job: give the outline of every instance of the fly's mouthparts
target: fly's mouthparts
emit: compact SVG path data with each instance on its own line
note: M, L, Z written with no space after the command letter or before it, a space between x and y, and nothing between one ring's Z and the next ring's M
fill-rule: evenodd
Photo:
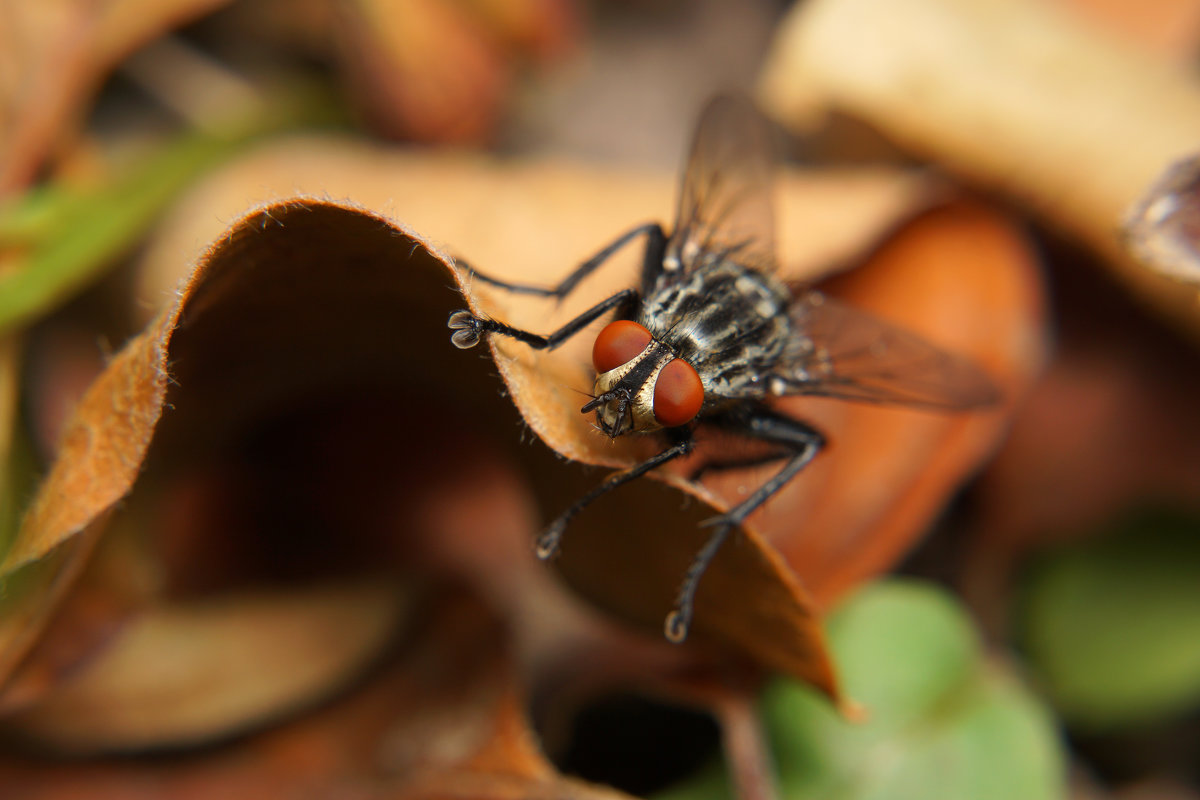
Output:
M623 389L618 388L609 391L595 397L581 408L581 413L587 413L592 411L616 398L621 397L622 407L628 404L628 392Z

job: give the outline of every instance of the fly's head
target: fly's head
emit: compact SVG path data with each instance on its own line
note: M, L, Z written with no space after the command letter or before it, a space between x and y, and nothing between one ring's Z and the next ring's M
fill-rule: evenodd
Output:
M703 405L704 387L695 369L686 361L676 357L669 347L655 339L644 326L630 320L617 320L606 326L599 334L593 347L593 363L597 373L594 399L580 410L585 413L595 410L597 426L611 438L634 432L647 432L686 425L696 417Z
M638 429L634 418L633 395L629 388L624 386L619 386L597 394L594 399L581 409L584 414L595 410L597 427L606 435L613 439Z

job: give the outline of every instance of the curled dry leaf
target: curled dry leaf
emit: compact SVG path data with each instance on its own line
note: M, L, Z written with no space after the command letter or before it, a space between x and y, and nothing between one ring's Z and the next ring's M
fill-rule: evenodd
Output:
M149 316L170 299L190 268L179 254L197 252L215 240L252 204L273 202L296 195L353 199L356 204L405 222L441 248L499 276L551 283L623 232L645 220L669 220L674 212L678 174L609 166L585 166L560 160L500 161L476 155L423 153L369 146L357 140L308 137L279 142L240 159L200 184L168 213L158 235L148 243L138 290L139 307ZM853 259L888 230L939 195L942 188L924 176L897 170L861 170L783 174L778 193L779 245L780 259L795 279L814 276ZM628 284L636 263L636 253L622 251L612 265L588 279L593 296ZM587 306L589 297L567 298L551 322ZM534 302L530 310L542 316L547 304ZM584 343L577 352L588 354L590 345Z
M1119 233L1120 220L1169 165L1195 149L1200 120L1200 87L1192 73L1114 40L1040 0L901 0L819 1L798 6L780 30L759 88L768 108L795 126L808 127L833 110L865 120L904 146L973 179L1011 193L1100 252L1132 289L1183 328L1200 335L1200 315L1195 314L1195 288L1146 268L1129 255Z
M145 591L130 604L164 608L160 599L270 582L296 583L361 574L428 574L438 558L428 545L447 537L447 518L492 520L457 532L464 545L440 550L440 557L478 550L500 535L530 540L538 525L596 482L597 473L515 440L521 417L557 452L587 463L616 466L637 455L638 442L613 447L591 429L572 390L590 385L584 341L541 355L505 342L494 342L494 363L451 348L444 320L464 302L452 288L446 261L431 244L368 210L306 199L268 206L240 220L212 245L182 295L109 365L80 408L62 457L45 483L3 568L26 570L24 599L5 608L3 654L10 672L30 647L118 499L129 494L115 518L145 549ZM201 193L204 211L189 218L208 224L242 188L304 185L391 206L495 274L547 283L626 225L668 215L672 181L547 165L497 167L477 160L376 158L377 152L310 145L265 154ZM982 358L1011 398L1017 396L1039 353L1036 286L1019 239L991 213L968 207L932 213L843 288L859 302L916 325L946 346ZM872 510L850 539L830 542L826 568L804 573L826 592L884 567L925 524L943 494L985 449L999 418L912 425L914 412L884 412L854 446L850 426L814 407L812 416L836 443L823 468L799 493L825 492L845 509L823 511L832 521L862 506ZM707 488L664 475L680 492L653 481L640 482L588 510L570 530L559 567L574 588L603 607L657 632L678 580L702 536L698 522L735 499L740 488L726 483ZM699 591L692 653L721 652L756 661L835 692L814 607L783 560L751 529L724 549ZM783 188L783 257L791 262L803 231L817 232L793 276L813 275L812 253L843 261L928 196L924 185L899 175L789 179ZM471 303L486 314L542 328L591 301L583 295L548 313L547 305L465 286ZM472 517L453 507L495 500L478 465L517 464L527 481L499 494L525 499ZM786 511L796 500L786 502L757 521L786 552L808 542L808 519ZM631 257L597 277L589 292L629 283ZM262 718L262 709L225 717L227 731ZM942 262L928 281L909 284L927 258ZM521 415L495 391L497 366ZM75 654L80 668L105 662L102 653ZM879 432L901 454L880 460ZM491 568L513 569L505 550ZM337 169L306 173L298 164ZM879 494L864 504L861 486Z
M489 433L472 424L475 413L508 431L517 419L480 360L465 370L453 364L444 322L456 300L444 263L422 243L379 217L349 207L313 202L269 207L242 220L214 245L177 299L116 357L88 392L67 428L62 452L30 508L2 566L6 601L0 623L6 692L1 703L18 727L77 750L169 744L235 731L329 693L382 647L396 617L395 603L377 592L348 599L309 589L324 582L448 571L454 549L443 540L472 520L470 558L500 549L490 540L526 536L533 525L525 496L491 455ZM156 689L173 700L159 709L138 692L149 684L128 667L190 628L226 641L237 637L242 658L259 669L257 680L214 668L212 659L179 656ZM280 616L295 617L293 633L236 636L254 603L241 586L286 585ZM117 601L59 604L70 585L106 589ZM281 658L309 663L286 682L265 666ZM326 633L351 604L357 625L338 624L340 638L330 646ZM253 627L276 628L259 612ZM85 559L102 534L97 557ZM241 601L220 598L240 590Z
M129 750L207 741L227 734L240 720L260 721L338 690L375 658L394 634L404 609L399 585L378 583L256 595L226 594L185 603L163 604L133 616L74 674L62 675L43 700L7 717L3 727L25 739L62 751Z
M286 696L230 698L230 685L205 684L210 662L185 658L194 670L169 682L191 689L187 703L154 716L129 691L145 683L120 665L178 634L191 596L268 581L299 581L407 567L428 557L447 512L427 507L431 497L444 509L485 494L474 479L491 446L532 473L543 516L593 479L539 449L533 452L477 423L482 419L508 434L517 418L507 400L497 397L490 367L451 348L444 319L461 301L451 289L445 264L423 241L364 211L322 201L272 205L242 220L214 244L178 298L116 357L88 392L66 430L62 454L39 491L2 566L8 582L2 627L5 674L11 679L3 704L19 727L77 749L171 743L238 729L320 694L316 679L298 682ZM812 611L779 560L754 539L733 561L762 592L753 603L734 602L712 628L769 629L783 644L756 645L755 655L832 691L832 680ZM646 520L664 520L661 540L675 561L687 559L697 515L673 514L679 496L658 487L647 491ZM344 641L323 675L345 674L362 662L390 618L384 602L358 642ZM68 604L48 629L51 612L87 563L83 586L107 586L121 602ZM489 529L469 531L475 542L498 534L508 519L513 535L528 536L536 518L513 505ZM319 636L337 605L319 604L298 623L313 635L287 647L294 658ZM103 533L105 554L115 540L141 552L116 569L108 558L86 559ZM535 383L579 368L564 353ZM573 408L542 409L542 415L579 426ZM238 625L217 615L204 626L226 637ZM638 617L658 621L660 607L638 608L636 588L629 602ZM244 649L273 648L270 637L249 637ZM242 603L217 604L235 618ZM664 567L657 592L673 584ZM189 714L188 708L207 708L212 716Z
M212 209L233 212L248 199L295 189L352 196L408 220L495 275L551 284L575 263L639 220L669 218L674 179L572 168L562 164L496 165L476 159L420 158L312 140L270 149L235 166L184 202L150 252L141 295L158 297L174 279L171 255L213 235ZM989 448L1003 422L997 414L984 418L952 417L796 400L795 410L824 424L836 444L799 482L756 520L824 602L857 580L885 568L924 530L946 493ZM1041 295L1031 255L1017 231L990 212L970 206L929 216L844 287L850 299L984 363L1013 402L1019 397L1042 359ZM696 507L659 519L649 498L664 490L647 485L623 489L610 508L602 503L578 520L592 535L573 527L560 566L586 596L656 626L700 533L690 526L709 512ZM846 263L905 212L928 204L929 185L898 174L861 172L797 176L784 181L779 200L781 258L793 278L813 277L832 263ZM527 422L557 451L578 460L618 467L637 455L637 441L611 443L596 435L576 409L590 383L586 334L552 354L538 354L512 342L496 341L498 363ZM485 312L516 323L547 330L633 278L636 254L589 278L589 287L555 308L547 302L506 296L472 286ZM573 494L562 486L564 470L555 465L538 478L544 519L558 512ZM689 545L667 544L668 536L638 540L630 533L628 509L635 509L648 527L685 529ZM817 513L817 499L832 486L844 487L844 499ZM709 491L724 491L724 503L736 499L742 487L729 480ZM656 548L679 549L658 565ZM580 575L572 564L604 564ZM734 559L756 557L731 547Z
M6 587L0 602L0 681L9 677L48 620L49 612L77 576L115 504L129 491L149 444L165 395L166 380L164 343L173 318L166 313L123 349L87 392L64 433L60 455L25 514L15 538L0 564L0 578Z
M524 702L504 625L476 601L453 595L440 597L420 609L397 651L361 687L295 720L198 753L162 755L150 762L121 759L96 759L69 764L0 756L0 783L9 795L35 800L84 795L98 800L137 797L225 797L262 798L327 796L384 797L577 798L581 800L616 800L623 795L559 776L538 752L523 712Z
M205 238L213 209L234 208L246 201L246 188L293 187L351 196L388 209L495 274L550 284L571 265L637 221L670 216L674 180L566 167L562 164L494 165L475 159L418 158L310 141L272 150L238 165L184 204L170 233L152 247L143 296L154 297L173 279L155 269L186 241ZM700 505L681 513L671 492L648 485L627 488L610 503L598 503L573 526L560 565L577 591L656 630L702 533L696 523L712 513ZM796 277L847 259L909 209L927 202L929 185L901 174L859 172L835 175L794 177L784 183L780 211L795 223L782 226L782 252ZM591 385L585 336L550 354L538 354L508 342L496 342L497 363L526 421L552 448L573 459L610 466L620 466L648 446L647 442L609 442L595 435L588 419L578 413L580 392ZM768 587L743 602L753 602L763 627L740 624L741 603L717 602L707 615L724 639L758 650L757 657L783 670L803 673L811 652L788 650L798 639L786 635L794 588L782 586L777 594ZM637 255L631 252L590 280L588 289L547 313L548 304L471 287L481 311L521 326L552 327L613 288L629 284ZM706 579L701 599L745 594L735 589L747 576L780 569L774 556L756 546L733 547ZM553 462L534 481L545 520L588 486ZM665 533L638 538L637 531L650 529ZM698 621L697 639L706 636L705 622ZM703 488L693 485L688 490L710 498ZM579 575L577 564L592 565Z

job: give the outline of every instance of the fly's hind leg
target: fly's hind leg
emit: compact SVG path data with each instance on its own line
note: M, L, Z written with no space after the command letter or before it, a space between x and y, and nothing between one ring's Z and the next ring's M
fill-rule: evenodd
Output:
M756 404L745 410L712 419L712 423L735 433L779 446L782 450L756 460L758 464L770 460L787 459L778 472L742 502L727 512L705 523L712 531L707 541L694 558L686 573L678 593L675 605L665 621L665 636L673 642L681 642L686 638L692 617L694 597L700 579L732 530L743 523L745 519L809 464L826 443L822 434L806 424ZM716 462L702 467L704 471L741 466L748 462Z
M667 237L658 223L646 223L626 232L581 264L554 287L549 287L509 282L488 275L477 270L462 259L456 258L454 263L465 270L474 278L510 292L563 299L584 279L631 241L640 236L647 236L643 265L643 282L648 270L660 270Z
M516 339L536 349L553 349L611 309L620 307L629 308L637 301L638 293L633 289L626 289L612 295L568 322L554 332L544 335L530 332L493 320L477 316L469 311L463 310L452 313L446 323L452 331L451 342L460 349L469 349L477 344L484 334L497 334Z

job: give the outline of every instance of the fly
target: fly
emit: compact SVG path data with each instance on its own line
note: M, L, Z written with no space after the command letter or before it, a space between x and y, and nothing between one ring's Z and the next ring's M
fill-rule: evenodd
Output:
M475 278L512 292L564 298L618 250L639 237L646 239L639 286L618 291L546 336L461 310L449 316L452 344L464 349L475 346L485 334L511 337L536 349L552 349L611 311L614 319L599 332L593 345L594 397L580 411L595 414L596 424L608 437L656 433L666 445L657 455L611 476L561 513L537 538L536 553L543 560L555 555L570 519L607 492L695 449L695 428L706 426L761 443L767 448L759 458L718 460L701 466L700 473L773 463L782 465L770 479L733 508L708 522L709 538L688 567L664 627L667 639L679 643L687 637L698 582L729 534L812 461L826 443L820 431L771 407L773 397L812 395L958 412L995 403L999 396L989 378L971 362L946 352L908 332L842 304L811 288L790 289L776 274L771 183L773 165L766 123L747 98L721 95L708 103L699 120L682 184L675 227L669 237L659 223L644 224L626 232L551 288L504 282L468 268Z

